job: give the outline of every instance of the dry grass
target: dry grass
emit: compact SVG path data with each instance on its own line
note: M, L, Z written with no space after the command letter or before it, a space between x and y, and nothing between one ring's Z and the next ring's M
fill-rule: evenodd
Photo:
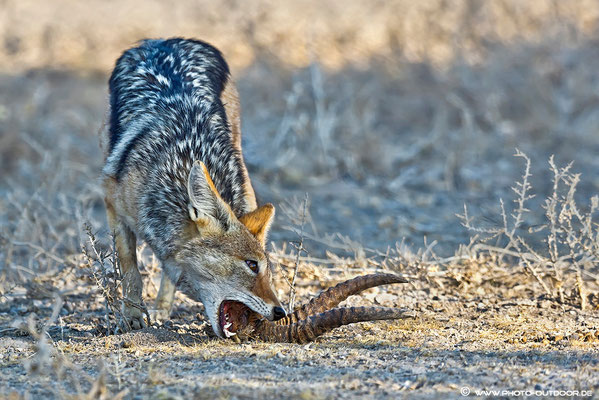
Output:
M344 2L257 2L226 5L231 12L212 2L183 2L169 8L157 2L120 1L118 11L113 3L60 1L49 3L7 1L0 13L0 71L0 339L3 344L0 360L7 379L0 384L1 393L62 398L97 397L244 397L262 396L320 398L371 396L457 397L461 386L530 388L599 389L596 371L599 296L597 134L599 130L599 87L596 33L599 11L595 2L512 1ZM280 298L295 302L349 277L374 271L395 270L412 278L409 286L371 290L347 300L346 305L373 304L409 307L418 313L416 320L345 327L308 346L257 344L234 345L207 337L201 306L179 294L172 321L135 334L115 335L119 320L119 277L97 178L101 165L96 133L103 118L106 96L106 75L119 52L143 36L197 36L219 45L233 65L241 94L246 158L257 193L280 210L271 238L272 259L280 265L276 283ZM138 250L148 303L156 296L159 264L143 244Z
M512 189L516 196L513 209L508 215L504 201L500 200L501 227L480 227L474 226L465 206L463 215L458 215L467 229L480 235L471 244L476 251L485 253L503 263L505 257L509 265L518 265L535 278L545 293L562 303L566 302L566 297L577 303L581 309L585 309L589 300L589 292L587 286L592 286L591 293L597 292L597 276L599 261L597 248L599 237L597 211L599 204L599 198L594 196L582 207L578 205L574 195L581 176L571 172L572 162L564 167L557 167L552 155L549 162L552 175L553 189L549 197L545 199L542 206L545 211L546 223L525 229L526 214L532 212L528 207L528 202L535 197L531 193L532 187L529 182L530 174L530 159L524 154L518 151L515 155L526 160L525 173ZM494 247L486 244L492 241L496 243ZM540 247L539 242L545 245Z

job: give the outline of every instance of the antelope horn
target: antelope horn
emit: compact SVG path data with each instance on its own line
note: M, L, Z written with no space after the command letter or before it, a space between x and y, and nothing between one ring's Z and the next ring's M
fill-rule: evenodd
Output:
M335 328L353 323L360 322L380 320L388 320L408 318L414 316L407 313L407 309L402 309L382 307L350 307L346 308L337 308L315 315L313 315L304 320L288 325L279 325L264 319L256 321L255 325L254 334L259 338L265 341L297 343L303 344L311 341L323 334Z
M350 296L361 292L367 289L387 284L400 283L408 283L406 279L394 274L379 273L360 276L340 283L333 287L326 290L306 304L296 307L294 311L286 317L276 322L277 325L289 325L306 319L307 317L324 312L333 308Z

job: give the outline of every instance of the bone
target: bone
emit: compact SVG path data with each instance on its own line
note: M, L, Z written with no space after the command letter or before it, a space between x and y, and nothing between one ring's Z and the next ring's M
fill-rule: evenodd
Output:
M400 319L414 317L405 309L378 307L363 307L333 308L348 297L370 288L387 284L408 282L404 278L391 274L371 274L348 280L326 290L306 304L297 307L292 314L277 322L272 322L262 318L258 318L257 314L253 314L248 325L244 330L243 335L266 341L278 342L305 343L309 342L321 335L338 327L358 322Z
M381 273L377 274L371 274L357 277L340 283L333 287L326 290L306 304L297 307L293 312L283 319L276 322L277 325L289 325L305 319L312 315L318 314L331 309L335 307L350 296L357 294L367 289L387 284L404 283L408 282L405 278L392 274Z
M310 316L306 319L300 321L289 325L278 325L263 319L256 321L254 329L254 334L258 338L265 341L296 343L302 344L312 341L319 336L331 330L341 326L359 322L382 320L391 320L414 317L406 309L402 309L381 307L350 307L348 308L337 308L315 315Z

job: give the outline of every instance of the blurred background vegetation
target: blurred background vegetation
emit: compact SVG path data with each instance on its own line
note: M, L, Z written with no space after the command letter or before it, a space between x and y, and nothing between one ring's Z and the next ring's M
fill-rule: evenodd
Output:
M349 65L367 66L372 58L396 58L401 55L406 61L431 63L438 67L457 61L484 62L493 48L502 43L553 41L554 45L573 43L582 36L595 33L599 9L596 1L505 0L489 1L470 0L386 1L305 1L288 2L261 0L249 2L230 0L215 2L202 0L162 1L115 0L78 2L74 0L57 0L50 2L26 0L16 1L6 0L2 2L0 18L2 28L1 69L7 73L35 68L61 68L108 73L121 52L142 38L180 36L201 38L220 47L236 70L242 70L255 62L262 51L290 67L303 67L317 61L333 71Z
M244 147L253 182L262 201L273 201L280 210L272 237L278 247L297 237L286 227L297 225L301 201L308 192L310 206L306 234L315 255L329 248L358 253L366 248L383 249L398 242L427 247L433 242L438 252L452 255L458 245L469 242L470 234L456 217L465 203L489 225L500 223L497 199L504 198L509 209L512 183L524 172L522 160L512 157L517 147L532 159L533 209L524 226L534 228L545 215L540 202L553 189L547 161L553 153L559 166L574 160L573 171L583 173L576 195L588 200L599 188L597 151L599 147L599 44L597 34L599 3L595 1L506 0L488 1L245 1L53 1L5 0L0 3L0 214L4 263L24 256L21 262L35 270L49 260L31 259L31 247L15 246L13 242L30 242L54 254L78 253L82 238L82 221L90 220L96 229L105 228L102 199L97 180L102 161L96 135L104 117L108 75L119 54L142 38L180 36L204 39L221 49L230 63L239 87L243 111Z

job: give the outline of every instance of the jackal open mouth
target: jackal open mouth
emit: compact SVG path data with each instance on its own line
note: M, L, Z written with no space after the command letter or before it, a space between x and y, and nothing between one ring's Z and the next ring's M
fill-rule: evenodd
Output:
M238 301L226 300L221 303L219 310L219 323L222 333L228 338L236 335L236 332L240 329L248 325L248 320L251 310L244 304Z

